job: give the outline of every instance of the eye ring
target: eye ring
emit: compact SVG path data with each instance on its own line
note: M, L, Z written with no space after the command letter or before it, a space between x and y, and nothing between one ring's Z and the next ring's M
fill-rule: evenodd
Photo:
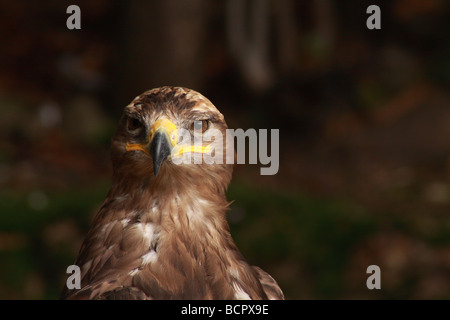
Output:
M143 127L143 123L138 119L133 117L129 117L128 119L127 126L128 130L131 131L135 131L141 129Z
M210 125L210 121L208 120L195 120L191 125L191 131L193 131L195 133L203 133L207 131L209 129Z

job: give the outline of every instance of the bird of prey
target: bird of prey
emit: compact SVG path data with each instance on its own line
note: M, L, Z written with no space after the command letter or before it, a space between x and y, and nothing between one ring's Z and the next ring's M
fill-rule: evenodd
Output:
M214 129L225 134L227 126L223 116L209 100L196 91L180 87L162 87L147 91L134 99L125 109L117 131L112 140L111 153L113 168L113 185L102 206L99 210L82 245L75 263L81 270L81 289L64 289L60 298L69 299L254 299L284 299L284 295L275 280L265 271L246 262L230 235L226 214L229 205L224 194L232 177L232 164L183 162L175 164L175 157L188 154L199 156L214 147L215 152L225 151L227 143L219 139L204 139L202 146L194 146L191 139L179 139L176 133L180 127L193 136L198 131L206 137Z

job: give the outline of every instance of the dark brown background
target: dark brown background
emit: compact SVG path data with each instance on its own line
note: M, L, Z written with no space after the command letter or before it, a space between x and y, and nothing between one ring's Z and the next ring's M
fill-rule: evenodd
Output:
M66 279L65 268L73 262L94 213L102 203L110 185L109 142L123 107L144 90L164 85L192 87L205 95L224 113L230 128L280 128L280 170L276 176L260 176L258 165L237 165L228 198L235 201L229 214L233 237L248 260L270 272L278 280L288 299L343 298L450 298L450 97L449 93L450 75L450 2L443 0L403 0L381 1L326 0L230 1L189 0L152 1L0 1L0 298L56 299ZM366 268L373 263L381 267L381 290L366 289ZM366 7L377 3L381 9L381 30L366 29ZM81 9L81 30L66 29L67 5L78 4ZM238 23L242 13L245 24Z

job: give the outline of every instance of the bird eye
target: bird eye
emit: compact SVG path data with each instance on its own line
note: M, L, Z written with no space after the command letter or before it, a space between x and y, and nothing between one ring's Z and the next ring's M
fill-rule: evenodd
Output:
M143 125L141 121L136 118L129 117L131 118L128 119L128 130L130 131L134 131L143 127Z
M191 126L191 131L204 133L209 127L209 121L207 120L202 120L198 121L194 121Z

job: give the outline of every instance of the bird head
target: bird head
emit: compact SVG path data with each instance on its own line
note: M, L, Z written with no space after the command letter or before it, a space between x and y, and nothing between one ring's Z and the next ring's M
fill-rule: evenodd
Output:
M231 178L232 166L226 163L227 153L231 152L234 156L234 151L226 137L227 125L222 114L208 99L196 91L179 87L162 87L150 90L136 97L125 109L112 144L112 158L114 173L128 179L136 178L144 180L161 181L171 178L192 180L199 179L203 184L209 179L221 184L221 188L226 188Z

